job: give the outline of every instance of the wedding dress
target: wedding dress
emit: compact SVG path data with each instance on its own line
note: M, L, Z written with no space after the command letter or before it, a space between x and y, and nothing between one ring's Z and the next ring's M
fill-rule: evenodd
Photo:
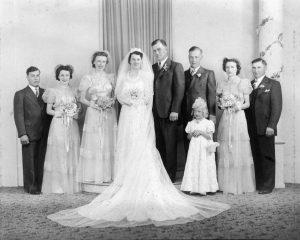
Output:
M88 226L97 228L110 227L129 227L153 224L157 226L180 224L212 217L230 208L229 205L200 199L199 197L188 196L176 189L172 183L164 167L160 156L155 146L155 136L152 110L153 88L153 74L149 62L143 58L143 66L136 78L131 78L129 74L128 54L123 61L120 68L117 81L116 91L116 95L119 101L122 105L118 127L117 154L115 162L115 168L116 176L113 183L102 193L90 203L75 209L66 210L47 216L52 220L66 226L77 227L83 227Z

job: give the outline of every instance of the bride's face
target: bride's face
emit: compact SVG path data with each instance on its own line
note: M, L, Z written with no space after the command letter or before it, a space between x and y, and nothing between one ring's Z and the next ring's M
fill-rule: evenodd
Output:
M140 56L135 54L132 54L130 59L130 63L131 69L136 70L137 70L141 68L142 60Z
M106 66L107 62L107 58L104 56L97 56L94 61L95 69L100 70L104 70Z
M226 67L225 69L228 76L228 77L232 77L236 75L237 71L237 66L235 62L228 62L226 63Z

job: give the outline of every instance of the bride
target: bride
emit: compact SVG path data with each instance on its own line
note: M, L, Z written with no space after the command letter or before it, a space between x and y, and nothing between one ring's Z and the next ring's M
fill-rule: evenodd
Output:
M229 205L200 199L196 197L188 196L176 189L170 180L155 145L155 137L152 111L153 89L153 73L149 62L143 52L139 49L132 49L122 62L119 69L116 90L116 97L122 105L119 122L116 159L115 164L116 177L113 183L101 194L90 203L75 209L64 210L48 216L52 220L66 226L77 227L91 226L96 228L111 227L128 227L152 224L156 226L180 224L212 217L230 208Z

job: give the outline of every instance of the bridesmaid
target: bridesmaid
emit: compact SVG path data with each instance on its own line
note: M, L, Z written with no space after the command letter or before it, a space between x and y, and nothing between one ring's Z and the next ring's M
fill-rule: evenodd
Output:
M49 132L44 169L44 175L42 187L42 193L72 193L80 191L80 187L76 180L76 166L78 163L80 142L78 125L76 119L78 110L75 95L69 86L70 79L72 79L73 67L69 65L58 65L55 70L56 80L59 80L58 85L54 88L50 88L46 90L42 97L47 104L47 113L53 116Z
M219 188L223 193L240 194L255 191L255 178L253 161L244 109L249 108L249 94L253 91L249 80L240 78L238 75L241 69L240 62L236 59L229 59L225 58L223 61L223 69L227 75L226 79L219 81L217 88L217 97L220 108L224 110L219 123L218 132L218 141L221 145L218 149L218 176Z
M107 67L110 60L109 57L109 53L105 51L98 51L93 54L91 63L93 68L94 68L92 73L83 77L79 85L80 97L80 101L84 104L88 106L86 114L80 152L80 163L77 174L78 174L78 181L83 182L90 182L99 184L113 181L113 162L114 158L117 124L116 113L114 105L114 91L115 83L113 74L107 73Z

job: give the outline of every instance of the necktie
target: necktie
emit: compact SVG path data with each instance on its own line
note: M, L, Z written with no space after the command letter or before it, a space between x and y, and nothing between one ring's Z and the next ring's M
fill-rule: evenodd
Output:
M158 62L159 69L161 69L162 65L161 67L161 62Z
M194 68L190 68L190 72L192 76L195 74L195 69Z
M255 79L253 85L253 87L255 90L258 86L258 81L259 80Z
M39 88L37 87L35 87L35 94L37 98L39 95Z

